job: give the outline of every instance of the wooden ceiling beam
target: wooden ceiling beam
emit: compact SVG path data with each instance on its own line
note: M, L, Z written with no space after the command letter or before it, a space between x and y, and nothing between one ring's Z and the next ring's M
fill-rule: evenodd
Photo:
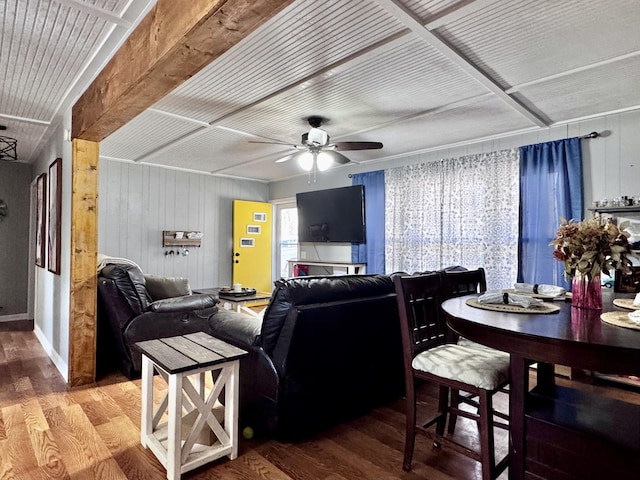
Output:
M190 0L186 3L173 0L159 0L136 28L123 45L72 108L72 137L99 142L144 111L232 47L294 0Z

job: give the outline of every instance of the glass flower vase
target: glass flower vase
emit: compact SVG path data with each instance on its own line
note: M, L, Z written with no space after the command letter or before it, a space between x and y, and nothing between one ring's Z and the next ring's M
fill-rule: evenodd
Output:
M577 271L572 280L572 307L598 310L596 309L602 309L602 294L601 279L600 275L596 275L590 277Z

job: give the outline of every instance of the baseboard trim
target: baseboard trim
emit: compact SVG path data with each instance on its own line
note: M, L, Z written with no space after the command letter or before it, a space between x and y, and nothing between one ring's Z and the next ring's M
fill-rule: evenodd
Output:
M23 331L33 331L34 327L34 322L32 318L27 320L18 320L6 321L0 322L0 332Z
M0 322L5 322L18 321L29 320L28 315L27 313L19 313L21 314L1 315L0 316Z
M45 335L39 327L36 324L34 327L34 332L37 338L41 344L46 353L59 371L66 383L68 383L68 365L66 361L55 351L53 347Z

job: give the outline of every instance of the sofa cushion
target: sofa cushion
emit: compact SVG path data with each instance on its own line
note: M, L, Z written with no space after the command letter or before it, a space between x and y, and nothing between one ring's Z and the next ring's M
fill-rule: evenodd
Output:
M110 264L103 268L100 274L102 276L111 279L127 301L134 314L138 315L147 310L148 306L151 301L146 289L145 279L140 269L132 265L114 264Z
M154 301L168 298L188 295L192 294L188 278L182 277L165 277L145 274L146 288L149 295Z
M261 344L267 354L271 354L277 342L289 310L293 306L329 302L337 302L357 298L363 298L383 295L394 292L393 282L388 275L344 275L342 276L310 276L279 280L275 282L275 288L268 306L264 314L261 333Z

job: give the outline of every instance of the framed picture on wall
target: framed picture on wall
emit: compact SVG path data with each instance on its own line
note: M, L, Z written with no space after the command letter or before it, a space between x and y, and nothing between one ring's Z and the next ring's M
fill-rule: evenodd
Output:
M47 174L43 173L37 177L36 184L36 214L35 263L38 266L44 268L45 266L46 222L45 204L46 200L46 182Z
M55 274L60 274L61 233L61 206L62 194L61 187L62 165L62 158L57 158L49 167L48 212L48 233L47 237L48 245L48 270Z

